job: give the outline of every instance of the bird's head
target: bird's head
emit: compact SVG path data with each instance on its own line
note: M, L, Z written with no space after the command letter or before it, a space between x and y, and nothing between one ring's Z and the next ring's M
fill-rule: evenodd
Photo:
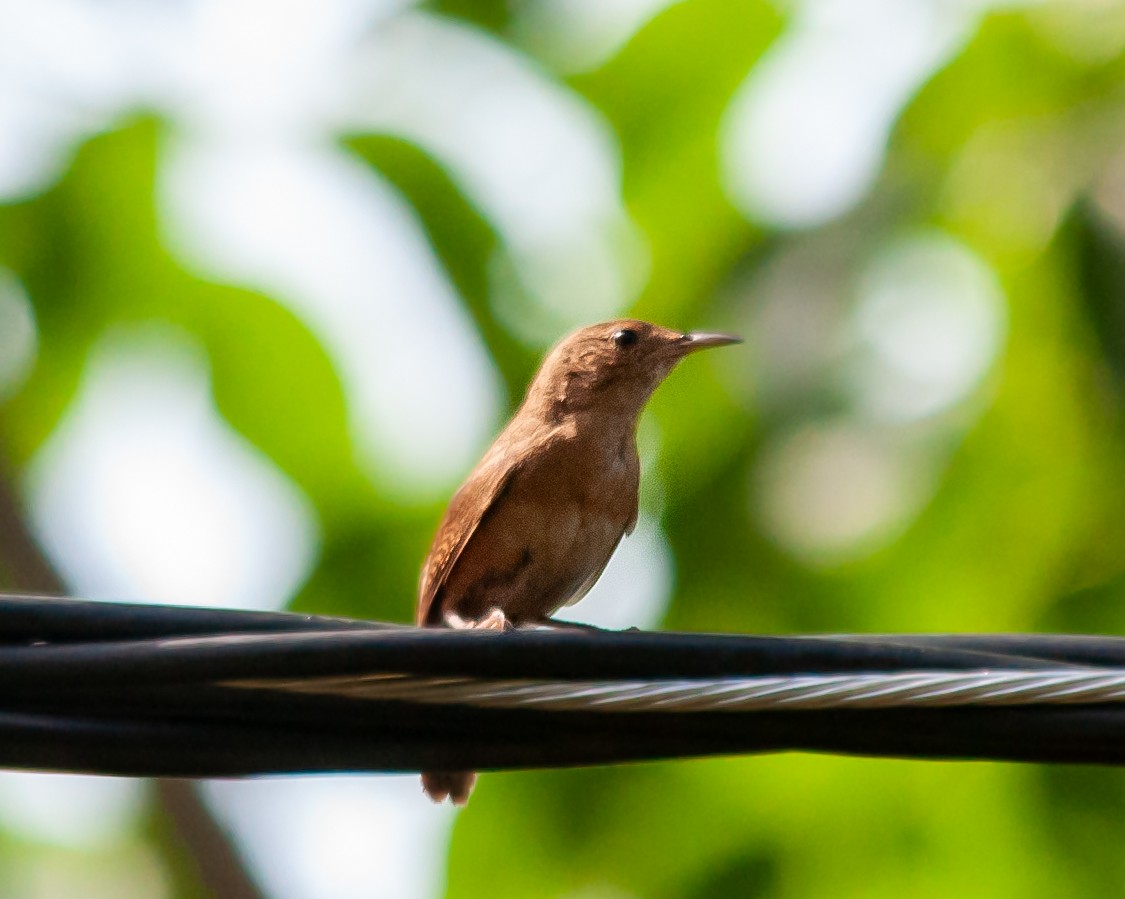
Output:
M622 319L584 327L564 338L547 355L528 391L528 401L562 412L603 409L613 415L637 415L655 389L681 359L696 350L741 342L741 338L727 334L677 331L639 320Z

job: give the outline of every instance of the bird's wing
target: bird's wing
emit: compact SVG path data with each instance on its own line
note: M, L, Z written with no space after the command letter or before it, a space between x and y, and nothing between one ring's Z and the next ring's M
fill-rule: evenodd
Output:
M486 516L511 483L520 466L518 453L487 455L453 497L445 513L422 571L416 620L418 625L439 624L441 619L440 603L435 601L463 550Z

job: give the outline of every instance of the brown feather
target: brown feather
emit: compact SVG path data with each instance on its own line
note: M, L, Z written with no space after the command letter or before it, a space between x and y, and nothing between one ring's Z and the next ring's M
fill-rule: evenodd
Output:
M434 600L442 590L452 569L464 548L507 485L517 469L519 460L490 452L471 474L452 499L439 527L423 569L416 619L418 625L441 625L440 604Z

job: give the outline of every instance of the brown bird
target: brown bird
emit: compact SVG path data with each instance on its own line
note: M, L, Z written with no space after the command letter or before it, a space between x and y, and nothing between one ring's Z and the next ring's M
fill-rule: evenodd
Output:
M522 405L451 500L422 569L416 621L418 625L502 630L545 622L555 611L582 598L598 579L623 535L631 533L637 521L639 476L636 432L639 415L651 394L682 358L695 350L740 342L740 338L724 334L679 332L638 320L620 320L584 327L565 338L549 352L529 387ZM471 772L427 772L422 775L423 790L437 803L449 796L456 805L466 802L476 776Z

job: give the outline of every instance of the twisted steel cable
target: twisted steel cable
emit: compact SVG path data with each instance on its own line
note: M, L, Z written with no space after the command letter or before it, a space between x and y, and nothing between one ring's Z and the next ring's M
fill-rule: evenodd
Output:
M1125 669L1067 669L1030 671L938 671L840 675L804 675L632 681L594 681L494 680L463 678L423 678L380 674L354 677L295 680L230 681L226 686L373 700L391 700L442 705L467 705L484 708L534 708L558 711L627 712L740 712L766 710L874 709L960 706L1125 703Z
M1065 635L864 635L770 636L538 630L496 634L434 630L313 616L102 603L0 595L0 767L131 775L220 776L337 771L475 770L597 764L706 755L800 750L913 758L958 758L1125 764L1125 638Z

